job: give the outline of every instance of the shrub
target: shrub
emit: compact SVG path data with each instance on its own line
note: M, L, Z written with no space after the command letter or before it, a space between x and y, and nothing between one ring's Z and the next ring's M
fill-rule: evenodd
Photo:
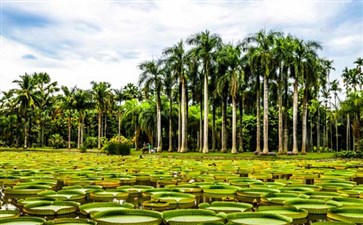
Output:
M98 138L96 137L89 136L87 137L86 138L83 144L84 144L85 147L91 149L97 147L98 143Z
M81 145L80 150L81 153L86 153L87 151L87 147L85 145Z
M116 136L106 143L104 149L108 154L117 155L130 155L130 149L132 145L132 142L128 139L122 136Z
M336 156L336 157L343 158L363 158L363 152L357 149L357 151L348 150L344 150L337 153Z
M65 142L61 136L61 135L57 133L55 134L54 134L50 137L48 141L50 146L56 149L60 148L65 147Z

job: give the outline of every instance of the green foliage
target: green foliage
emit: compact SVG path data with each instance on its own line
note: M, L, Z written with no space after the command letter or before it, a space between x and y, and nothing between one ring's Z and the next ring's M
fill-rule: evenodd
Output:
M91 149L97 147L98 142L98 138L96 137L89 136L87 137L86 138L83 144L85 147Z
M83 144L80 148L80 152L82 153L86 153L87 151L87 147L84 145Z
M61 135L57 133L58 134L54 134L49 138L48 142L49 140L49 145L54 148L57 149L65 147L65 142L61 136Z
M105 151L109 154L116 155L130 155L130 149L132 145L132 144L131 140L128 139L123 136L116 136L106 143L104 150Z
M363 158L363 151L359 151L358 149L358 151L344 150L345 151L341 151L336 154L336 157L343 158L352 158L350 159L359 158Z

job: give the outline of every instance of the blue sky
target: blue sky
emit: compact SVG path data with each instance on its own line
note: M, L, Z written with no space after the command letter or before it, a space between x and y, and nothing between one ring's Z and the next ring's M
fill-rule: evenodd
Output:
M349 1L276 0L262 1L161 1L92 1L80 0L76 1L66 0L33 1L1 0L1 31L0 90L4 91L14 87L12 83L21 73L46 72L62 85L90 88L90 81L109 81L115 89L129 82L136 83L140 72L136 67L142 61L160 57L162 50L193 34L207 29L220 35L225 42L237 42L249 34L257 32L261 29L273 29L292 34L300 38L319 41L323 46L320 55L333 60L336 70L331 73L333 79L338 78L345 66L352 67L355 59L363 56L363 0Z

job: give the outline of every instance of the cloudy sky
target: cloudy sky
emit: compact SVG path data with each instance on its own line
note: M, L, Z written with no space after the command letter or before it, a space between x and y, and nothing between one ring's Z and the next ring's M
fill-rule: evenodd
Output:
M324 48L320 55L333 60L336 71L332 72L332 78L338 78L345 66L352 67L355 59L363 56L363 1L327 0L314 1L310 0L222 1L211 1L165 0L153 1L71 0L0 0L1 8L0 90L5 91L15 86L11 83L23 73L46 72L61 85L90 88L90 81L106 81L111 83L114 89L129 82L137 82L140 72L137 67L140 62L160 57L162 50L193 34L207 29L220 35L225 42L235 42L262 29L272 29L292 34L300 38L319 41Z

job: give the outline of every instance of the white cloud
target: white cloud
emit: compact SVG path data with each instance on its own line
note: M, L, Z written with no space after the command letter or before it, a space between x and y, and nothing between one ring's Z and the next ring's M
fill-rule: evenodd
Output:
M281 0L263 1L152 1L66 1L57 0L53 1L28 2L24 3L7 1L2 4L15 10L45 16L52 22L48 26L28 27L11 27L12 34L3 36L1 65L0 89L5 90L11 88L11 81L18 78L19 73L45 71L61 84L72 86L77 85L88 89L90 81L108 81L115 87L131 82L137 82L139 72L136 65L144 60L160 57L162 50L195 33L206 29L219 34L226 42L230 41L237 42L248 34L256 32L262 28L282 30L286 33L291 33L301 38L322 41L325 49L321 54L335 61L335 65L340 74L341 67L345 64L351 62L363 52L362 42L363 18L358 23L346 22L336 26L331 21L335 20L349 2L343 1L285 1ZM32 60L21 58L25 55L32 55L37 58Z

